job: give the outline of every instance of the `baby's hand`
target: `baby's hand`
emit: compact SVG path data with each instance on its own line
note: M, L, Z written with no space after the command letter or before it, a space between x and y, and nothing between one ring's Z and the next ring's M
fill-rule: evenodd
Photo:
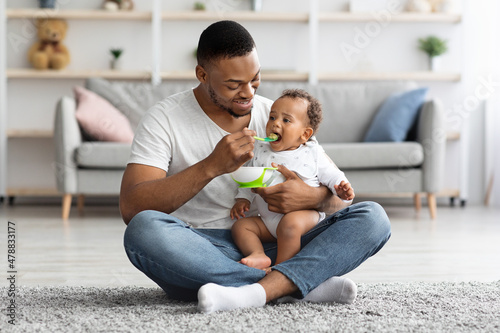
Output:
M345 200L353 200L355 196L353 188L352 188L350 183L343 181L338 185L335 185L334 187L338 196L342 199Z
M250 208L250 204L251 204L249 200L241 198L237 198L235 203L231 210L230 216L232 220L237 219L244 218L245 216L245 212L249 210Z

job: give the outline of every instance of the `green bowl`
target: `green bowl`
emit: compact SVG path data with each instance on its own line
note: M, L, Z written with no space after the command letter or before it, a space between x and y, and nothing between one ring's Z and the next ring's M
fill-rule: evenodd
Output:
M231 174L232 179L238 184L240 188L252 188L265 187L269 186L279 173L276 168L270 167L241 167Z

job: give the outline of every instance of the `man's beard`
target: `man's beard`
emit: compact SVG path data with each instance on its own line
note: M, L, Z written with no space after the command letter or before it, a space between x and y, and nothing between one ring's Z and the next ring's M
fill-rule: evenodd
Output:
M244 117L250 114L253 107L246 113L241 115L240 114L236 114L231 108L225 106L219 101L218 97L215 92L210 86L208 89L210 98L211 100L216 106L230 114L233 117L237 119L243 117Z

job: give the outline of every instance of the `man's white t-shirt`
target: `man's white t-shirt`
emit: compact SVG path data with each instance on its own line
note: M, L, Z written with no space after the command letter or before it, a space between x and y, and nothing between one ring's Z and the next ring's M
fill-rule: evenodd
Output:
M199 105L192 89L171 96L153 106L142 119L136 131L132 147L129 163L136 163L155 167L165 170L168 176L178 173L208 157L222 138L230 133L222 129L206 115ZM230 210L234 204L238 186L227 174L215 178L188 202L171 214L192 226L198 228L211 228L230 229L233 223L230 217ZM265 129L272 101L257 94L254 98L249 128L256 131L258 136L265 137ZM248 216L256 215L256 211L252 210ZM169 189L175 192L177 189Z

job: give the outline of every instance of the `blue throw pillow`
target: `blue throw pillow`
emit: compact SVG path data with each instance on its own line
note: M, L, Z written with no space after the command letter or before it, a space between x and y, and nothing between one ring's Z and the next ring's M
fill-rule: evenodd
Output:
M420 88L411 91L395 94L388 97L377 112L364 138L364 142L399 142L404 141L408 133L415 121L419 110L424 102L425 96L428 88Z

